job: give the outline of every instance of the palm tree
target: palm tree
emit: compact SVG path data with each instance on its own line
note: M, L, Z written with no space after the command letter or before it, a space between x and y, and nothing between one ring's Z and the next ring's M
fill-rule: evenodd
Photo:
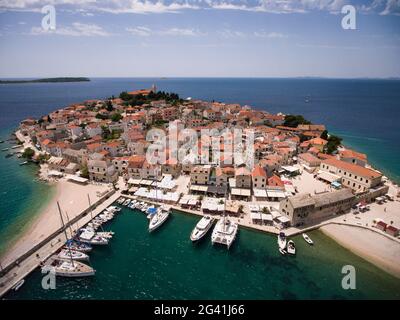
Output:
M263 207L262 212L262 213L266 214L270 212L269 211L267 207Z
M239 205L239 213L243 213L243 207L244 209L243 205Z
M221 205L225 203L224 202L222 199L217 203Z

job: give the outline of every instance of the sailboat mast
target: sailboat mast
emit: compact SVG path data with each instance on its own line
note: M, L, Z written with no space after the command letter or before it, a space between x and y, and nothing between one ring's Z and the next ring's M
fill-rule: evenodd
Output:
M89 204L91 219L92 221L93 219L93 215L91 203L89 194L87 194L87 196ZM101 224L100 223L100 227L103 232L104 230Z
M73 233L72 224L70 222L69 217L67 213L67 211L65 211L65 214L67 218L67 222L70 230L70 235L72 239L73 237Z
M68 238L65 226L63 217L62 216L61 210L58 200L57 203L58 209L62 224L63 230L64 233L67 241L68 241ZM74 262L73 262L71 250L69 245L68 247L69 253L70 254L70 258L72 266L74 266Z
M89 204L90 212L91 216L91 220L93 220L93 216L92 211L91 203L89 194L87 194L87 196Z

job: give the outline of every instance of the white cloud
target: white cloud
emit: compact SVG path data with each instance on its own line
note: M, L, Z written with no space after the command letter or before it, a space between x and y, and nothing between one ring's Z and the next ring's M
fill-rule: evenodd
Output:
M217 33L218 35L224 38L242 38L246 37L246 34L244 32L232 30L227 29L223 29L225 30L217 31Z
M400 0L388 0L386 4L385 9L379 14L384 15L392 14L396 15L400 15Z
M0 10L34 11L39 12L43 5L52 4L61 9L66 7L75 10L86 10L92 12L98 11L116 14L131 13L139 14L162 13L177 13L187 10L207 9L222 10L233 10L255 12L275 13L279 14L286 13L303 13L315 11L323 11L333 13L339 13L343 5L348 4L352 4L353 0L0 0ZM378 13L383 15L392 14L400 15L400 0L362 0L362 4L354 4L361 12L368 13Z
M197 36L201 35L201 33L193 29L192 29L173 28L166 30L165 30L158 33L162 35L175 36Z
M152 35L152 30L146 27L140 26L132 28L126 28L126 32L127 31L131 34L135 36L147 37L151 35Z
M269 39L287 38L288 36L284 34L276 32L267 32L263 30L259 31L255 31L251 33L247 33L245 32L226 29L218 31L217 30L217 35L221 36L221 37L229 39L230 38L271 38Z
M254 36L256 37L263 38L287 38L288 36L284 34L276 32L270 32L261 31L257 32L254 32Z
M100 4L98 10L116 14L125 13L150 14L148 13L177 13L183 10L188 9L198 9L199 7L195 5L189 3L189 1L175 1L167 3L162 0L150 1L152 0L110 0L104 5Z
M112 34L106 31L101 27L97 25L93 24L85 24L76 22L70 27L55 28L56 30L47 31L40 27L33 27L30 32L31 35L49 35L53 34L65 36L86 37L99 36L104 37L112 35Z
M167 36L197 36L204 35L204 34L194 29L176 28L176 27L168 29L160 30L153 30L147 27L143 26L137 26L139 27L127 28L126 27L126 31L135 36L143 37L147 37L152 35Z

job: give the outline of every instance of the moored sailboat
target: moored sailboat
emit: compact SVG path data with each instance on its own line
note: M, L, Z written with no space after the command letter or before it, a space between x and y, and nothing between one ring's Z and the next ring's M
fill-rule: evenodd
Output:
M74 250L66 249L62 249L58 255L58 258L64 260L70 260L70 259L74 260L85 261L89 260L89 256L86 254L82 252Z
M238 224L225 217L224 217L220 219L219 220L213 230L212 236L211 238L212 244L218 243L221 244L226 245L228 249L229 249L236 237L238 229Z

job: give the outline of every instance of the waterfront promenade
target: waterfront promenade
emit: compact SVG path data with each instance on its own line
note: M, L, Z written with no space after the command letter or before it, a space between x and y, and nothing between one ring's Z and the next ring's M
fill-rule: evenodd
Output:
M62 227L37 244L31 249L9 263L6 266L2 265L3 269L2 275L0 279L0 298L9 290L17 283L38 267L40 263L46 260L64 245L66 240ZM91 219L99 214L119 198L120 194L119 191L111 190L106 194L104 195L92 204L91 208L88 207L72 219L65 226L67 233L70 237L69 225L73 226L74 229L79 228L88 223Z

